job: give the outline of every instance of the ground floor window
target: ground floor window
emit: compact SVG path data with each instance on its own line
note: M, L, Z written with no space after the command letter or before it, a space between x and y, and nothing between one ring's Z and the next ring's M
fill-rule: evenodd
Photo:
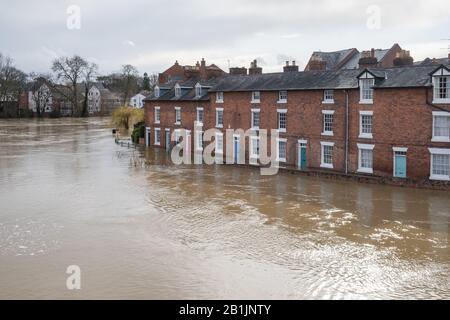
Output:
M160 128L155 128L155 145L160 145L161 143L161 132Z
M260 151L259 138L260 137L251 137L250 140L250 144L251 158L259 158Z
M286 162L286 158L287 140L285 139L278 139L277 148L277 161L282 162Z
M203 150L203 132L201 131L197 131L196 134L196 140L195 138L196 142L196 150Z
M358 172L367 173L373 173L373 153L374 145L358 144L359 153L358 162Z
M223 134L221 133L216 133L215 136L215 152L218 153L223 153Z
M430 148L431 156L431 172L430 179L437 180L450 180L450 149L446 149Z
M333 155L334 143L330 142L321 142L321 167L326 168L333 168Z

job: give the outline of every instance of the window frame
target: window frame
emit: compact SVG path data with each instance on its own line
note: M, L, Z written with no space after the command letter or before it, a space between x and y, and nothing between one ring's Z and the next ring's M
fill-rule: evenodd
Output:
M368 139L373 139L373 111L360 111L359 114L360 114L359 119L359 138ZM369 133L364 133L363 130L363 117L365 116L370 116L371 118L371 132Z
M251 129L255 130L259 130L261 118L260 117L260 109L253 109L255 108L251 109ZM254 115L257 113L258 115L258 124L259 125L255 126L255 119Z
M374 90L373 86L375 85L375 79L373 76L366 72L364 78L359 78L360 98L359 104L373 104ZM364 94L368 92L370 92L370 98L366 98ZM366 82L371 82L367 86L363 84Z
M433 103L440 104L450 104L450 71L447 70L443 68L434 73L432 77L433 91ZM446 80L446 86L444 90L446 91L446 97L442 98L440 95L442 88L441 90L440 80L442 79L445 78ZM439 74L436 73L441 73Z
M224 144L223 136L224 136L222 132L216 132L215 135L215 153L218 154L223 154L224 150L223 148ZM218 137L222 138L221 139L221 143L220 145L218 144L219 140ZM219 145L222 148L218 148Z
M440 148L429 148L430 156L430 175L429 179L432 180L446 181L450 181L450 149ZM436 155L443 155L448 157L449 159L449 175L446 175L434 174L434 156Z
M203 126L204 114L204 108L202 107L197 107L196 110L196 120L198 125ZM202 121L199 120L199 116L201 110L202 116Z
M335 110L322 110L322 131L321 135L326 136L334 136L334 130L333 132L334 126L334 116ZM326 121L327 117L329 118L331 115L331 131L327 130L326 131L326 126L327 122Z
M323 99L322 103L325 104L334 104L334 89L325 89L323 93ZM328 93L331 92L331 99L327 98L330 96L326 94Z
M224 93L221 91L217 91L216 94L216 103L223 103L224 101Z
M326 142L322 141L320 142L321 146L321 162L320 167L322 168L333 169L334 167L334 158L333 156L335 143L333 142ZM330 157L331 159L331 163L325 163L325 147L331 147L331 153Z
M174 93L176 98L180 98L181 96L181 88L179 84L176 84L174 88L175 93L174 91Z
M161 128L154 128L154 134L155 132L154 141L154 145L156 145L160 146L161 144ZM159 136L159 140L158 137L158 135ZM158 134L159 132L159 135Z
M432 122L432 137L431 141L434 142L450 142L450 112L440 111L433 111L432 114L433 119ZM447 119L448 124L449 128L448 127L449 132L449 136L436 136L435 133L436 117L446 117Z
M288 91L286 90L282 90L278 91L278 99L277 103L287 103L288 99ZM283 93L285 93L284 98L283 97Z
M282 133L286 133L287 131L287 109L277 109L277 128L278 132ZM284 114L285 119L284 122L284 128L281 128L280 123L281 125L281 119L280 115L283 114Z
M216 108L216 128L223 128L224 124L224 109L222 108ZM222 115L222 123L219 123L219 113L223 114Z
M260 157L260 137L258 136L250 136L250 158L253 159L259 159ZM255 154L253 148L255 145L255 141L257 141L258 147L258 153Z
M154 89L154 94L155 98L159 98L160 96L160 90L159 86L155 86Z
M252 91L251 96L251 103L260 103L261 99L261 92L259 91ZM258 97L256 100L255 96L257 92L258 96Z
M375 145L373 144L361 144L357 143L358 151L358 168L357 173L362 173L373 174L373 166L374 162L373 160L374 156L374 152L373 152ZM372 164L371 168L366 167L362 167L362 150L369 151L371 151L371 164Z
M181 125L182 120L181 113L181 107L176 106L175 108L174 106L175 112L175 123L173 124L177 125Z
M279 162L286 162L287 156L287 139L285 138L277 138L276 141L277 142L276 149L276 161ZM285 145L285 147L284 152L285 150L284 158L280 158L280 143L284 143Z
M159 106L155 106L154 109L155 114L154 115L154 123L156 124L160 124L161 116L160 108Z

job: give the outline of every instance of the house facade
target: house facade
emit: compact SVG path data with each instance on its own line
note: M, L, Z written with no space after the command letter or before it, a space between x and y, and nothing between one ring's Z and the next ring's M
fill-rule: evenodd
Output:
M245 154L246 164L258 164L260 155L259 133L261 129L276 130L277 136L274 150L267 145L268 153L274 153L281 167L309 172L352 176L364 179L376 179L402 184L415 184L420 185L441 184L448 185L450 178L450 70L448 65L429 66L407 66L391 68L373 68L325 71L288 72L265 74L230 76L221 79L206 92L199 100L195 100L195 85L185 86L181 83L165 88L145 99L145 107L147 134L147 145L170 149L176 141L168 142L172 130L183 128L193 132L194 120L201 124L202 131L215 128L216 153L230 157L237 163L237 153ZM191 133L188 137L192 152L201 150L206 143L196 143L202 139ZM239 135L227 136L226 129L238 129L249 130L250 134L244 137ZM227 139L231 139L232 148L227 150ZM235 147L244 144L245 148Z
M92 84L88 92L88 111L89 115L109 115L117 108L121 105L121 100L119 94L115 93L104 87L101 83L97 82L97 83Z
M144 100L146 97L147 96L141 93L138 93L130 98L130 100L129 105L134 108L143 108L144 104Z

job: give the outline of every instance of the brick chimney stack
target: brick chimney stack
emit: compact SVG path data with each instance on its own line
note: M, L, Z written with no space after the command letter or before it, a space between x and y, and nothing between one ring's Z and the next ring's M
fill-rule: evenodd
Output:
M312 71L321 71L326 70L326 61L325 61L318 55L313 55L309 63L309 70Z
M375 49L373 48L369 51L364 51L361 53L361 57L359 60L359 67L360 69L371 68L376 68L378 65L378 60L375 56Z
M393 61L394 66L400 67L401 66L408 66L413 65L414 61L414 60L410 55L410 51L404 50L402 50L396 54L396 57Z
M299 70L298 66L297 66L295 61L296 60L292 61L292 65L289 64L289 61L286 61L286 65L283 67L283 71L286 72L298 72Z
M250 75L262 74L262 68L257 66L257 61L256 59L252 62L251 63L250 68L248 70Z
M204 58L202 58L201 63L201 67L204 68L206 67L206 62Z
M229 69L229 74L232 75L247 75L247 68L245 67L232 67L230 68Z

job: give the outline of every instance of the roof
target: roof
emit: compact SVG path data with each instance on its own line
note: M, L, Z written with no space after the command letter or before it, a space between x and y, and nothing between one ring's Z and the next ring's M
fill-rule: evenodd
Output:
M347 49L331 52L325 52L317 51L313 52L312 56L319 57L324 61L326 62L326 70L333 70L353 52L357 52L357 49L353 48L349 48L351 49Z
M210 88L217 84L217 80L213 79L209 80L203 80L189 79L185 81L178 81L172 82L170 85L166 84L157 87L164 90L160 91L160 97L155 97L153 92L143 100L148 101L154 100L161 101L205 101L209 100L208 92ZM195 87L198 82L204 89L201 96L197 98L195 91ZM177 98L175 95L175 84L179 84L182 89L182 93L180 97Z
M217 85L212 88L209 92L224 91L222 92L241 91L267 91L290 90L313 90L336 89L353 89L359 87L358 76L366 70L378 78L374 88L393 88L426 87L431 85L430 73L436 69L436 66L432 66L418 66L396 67L384 69L367 69L363 70L351 69L346 69L335 71L308 71L277 73L272 73L257 75L231 75L226 77L219 81Z

